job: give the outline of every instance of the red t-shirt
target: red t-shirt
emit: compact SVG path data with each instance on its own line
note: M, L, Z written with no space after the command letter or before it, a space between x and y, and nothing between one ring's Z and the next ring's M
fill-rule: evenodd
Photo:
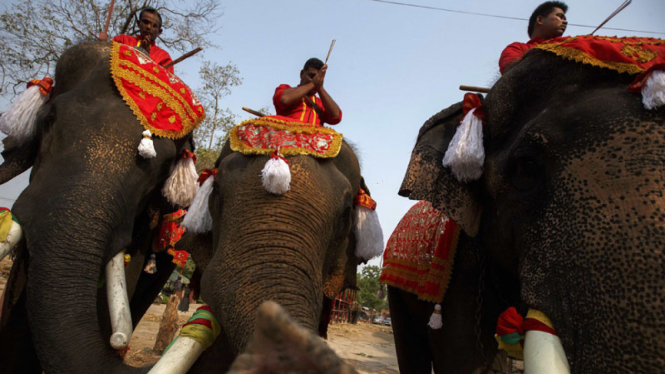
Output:
M155 45L155 42L153 41L150 47L150 58L157 63L162 66L163 66L173 61L170 56L166 51ZM137 38L129 35L122 34L114 37L113 41L121 43L126 45L133 46L137 46L139 41ZM174 73L173 65L166 70Z
M321 119L318 114L304 98L298 103L288 106L281 105L280 100L283 92L287 89L292 87L286 84L282 84L276 88L273 98L273 102L276 110L276 114L285 117L289 118L297 122L312 124L317 126L321 126ZM314 104L319 108L325 123L333 125L338 124L342 118L342 113L340 109L339 117L333 118L328 114L323 106L320 98L316 95L308 96Z
M502 51L501 56L499 62L500 73L502 74L506 66L512 62L521 59L524 53L531 49L535 45L543 41L538 37L533 39L526 43L515 42L510 44Z

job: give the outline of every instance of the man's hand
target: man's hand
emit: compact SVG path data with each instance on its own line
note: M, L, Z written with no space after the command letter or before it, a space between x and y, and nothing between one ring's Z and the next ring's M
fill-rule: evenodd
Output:
M141 44L141 46L149 55L152 42L151 37L153 36L149 35L144 35Z
M314 85L317 92L323 87L325 76L327 69L327 64L325 64L319 70L312 80L312 82Z

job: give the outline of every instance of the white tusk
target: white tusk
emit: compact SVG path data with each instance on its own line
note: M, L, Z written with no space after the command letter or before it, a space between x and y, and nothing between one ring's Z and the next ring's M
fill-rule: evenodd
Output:
M198 342L187 337L179 336L166 353L164 353L160 359L150 371L148 374L183 374L188 372L188 371L198 358L202 354L204 350L203 346Z
M13 221L11 226L6 240L0 243L0 261L11 252L11 251L22 238L22 230L20 225Z
M124 251L121 251L106 265L106 279L107 297L112 328L113 332L110 339L111 346L115 349L121 350L127 347L132 334L133 329L128 297L127 294L124 264Z
M526 332L523 350L524 354L524 374L570 374L569 365L559 337L546 332L531 330Z

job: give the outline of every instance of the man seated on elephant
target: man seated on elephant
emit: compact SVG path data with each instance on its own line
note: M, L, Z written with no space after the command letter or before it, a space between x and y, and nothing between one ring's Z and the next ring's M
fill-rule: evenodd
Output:
M516 65L520 60L523 54L536 44L546 40L562 36L566 29L567 23L565 12L567 12L568 7L565 3L558 1L547 1L536 8L529 19L528 30L528 34L531 39L526 43L515 42L507 46L500 55L499 66L501 74L505 73Z
M273 98L273 102L275 106L277 115L282 116L294 121L321 126L325 123L333 125L339 123L342 117L342 112L338 106L329 94L323 87L325 75L327 70L327 65L317 58L309 58L300 73L300 84L296 87L292 87L286 84L282 84L276 88Z
M113 41L132 46L139 46L144 49L155 62L163 66L171 62L172 60L169 54L163 49L155 45L155 41L162 32L162 18L158 11L153 8L147 7L140 11L139 20L139 25L140 33L137 37L123 34L115 36ZM172 66L167 69L173 74L174 70Z

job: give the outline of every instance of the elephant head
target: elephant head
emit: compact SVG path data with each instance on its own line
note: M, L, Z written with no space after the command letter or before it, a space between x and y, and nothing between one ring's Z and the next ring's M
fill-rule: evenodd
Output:
M288 157L291 173L290 190L282 195L271 194L263 187L260 175L268 157L248 155L231 151L228 142L218 160L218 170L208 202L213 224L211 233L194 236L187 232L179 245L190 245L197 266L205 267L201 283L201 294L220 321L222 332L213 346L201 358L193 369L204 371L206 367L228 368L234 358L246 348L253 333L256 313L262 302L270 300L278 303L300 324L311 331L317 331L325 309L324 305L345 288L356 288L356 267L362 260L356 254L353 219L357 209L353 203L360 188L367 190L361 177L359 164L354 152L347 143L343 143L336 158L325 159L302 155Z
M144 129L120 95L112 80L108 62L110 46L106 43L76 45L65 52L58 61L55 76L56 85L51 98L38 112L34 138L21 146L26 150L14 154L25 155L30 159L12 161L17 165L33 166L29 184L16 201L13 211L23 226L25 247L15 264L16 272L23 271L23 279L27 278L24 290L14 283L13 297L5 298L5 306L24 302L33 342L42 371L56 373L115 372L123 365L109 344L110 332L105 290L97 287L107 263L125 248L135 256L126 271L135 325L162 287L173 267L165 253L156 259L161 272L151 275L141 272L153 234L151 218L172 208L162 195L162 187L174 168L178 156L185 148L192 149L192 142L186 137L174 141L166 138L154 138L155 158L140 157L137 150ZM12 325L3 320L2 346L16 345L5 333ZM3 349L3 363L12 360L10 350Z
M665 203L662 177L665 170L665 109L645 110L639 96L626 90L633 78L629 75L568 61L544 51L530 51L514 70L503 76L494 86L485 101L484 149L486 154L483 173L479 180L461 184L441 162L461 117L461 105L457 104L433 117L421 129L407 172L399 193L412 199L428 200L460 224L467 234L480 237L486 250L521 280L521 300L528 307L544 312L551 320L562 341L572 372L658 372L665 364L665 284L663 244L665 240Z

